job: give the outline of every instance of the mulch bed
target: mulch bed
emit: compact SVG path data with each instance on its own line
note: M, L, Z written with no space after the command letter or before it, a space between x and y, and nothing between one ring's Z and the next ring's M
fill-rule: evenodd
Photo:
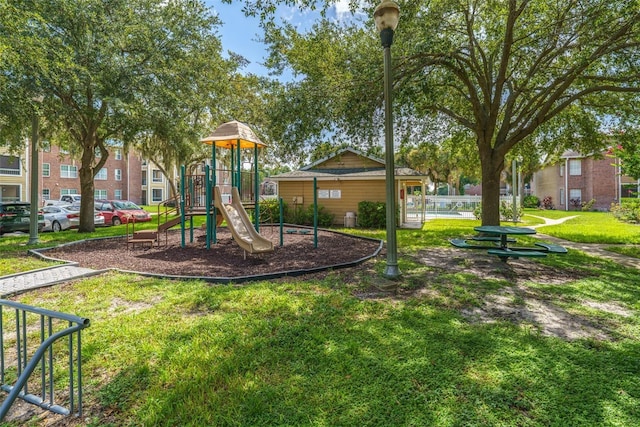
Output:
M246 254L233 240L231 234L226 227L218 227L217 232L217 243L211 242L210 249L206 249L206 235L203 229L194 229L194 237L191 243L189 229L185 234L185 248L181 244L182 239L180 230L172 230L168 232L166 245L164 234L160 234L160 246L127 248L126 237L85 241L48 250L43 255L53 258L77 262L80 266L95 269L117 268L123 270L170 276L205 277L214 278L240 278L248 276L293 273L304 271L316 271L320 269L351 264L376 254L380 247L380 241L365 239L324 230L318 230L318 246L314 247L313 229L308 235L283 233L283 246L280 246L280 231L278 226L262 226L259 231L264 237L273 241L275 250L271 253L257 254ZM285 227L285 231L295 229L292 227Z

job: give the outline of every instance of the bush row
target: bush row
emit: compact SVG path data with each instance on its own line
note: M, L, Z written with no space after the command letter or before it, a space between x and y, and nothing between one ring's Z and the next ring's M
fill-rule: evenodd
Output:
M363 201L358 204L358 226L365 228L386 228L386 203L382 202L377 202ZM284 223L313 226L314 205L312 204L305 208L298 206L291 207L287 203L283 203L284 217ZM260 201L260 217L262 222L274 223L278 223L280 219L279 203L277 199ZM334 224L335 215L328 212L325 207L319 205L318 210L318 225L322 227L327 227ZM396 211L396 221L399 214L400 213Z
M312 226L314 221L314 205L312 204L306 208L296 205L292 207L284 202L283 207L285 223L301 225ZM260 217L262 222L278 223L280 219L279 203L277 199L269 199L260 202ZM318 205L318 225L322 227L328 227L332 225L335 216L327 211L323 206Z
M623 198L620 203L612 203L610 210L613 215L619 220L624 222L633 223L637 224L640 223L640 199Z

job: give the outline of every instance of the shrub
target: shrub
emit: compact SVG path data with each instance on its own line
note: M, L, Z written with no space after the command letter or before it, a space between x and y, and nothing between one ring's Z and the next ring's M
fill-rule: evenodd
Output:
M314 205L310 204L306 209L301 206L296 206L291 212L285 204L285 222L293 224L310 226L313 225L314 219ZM332 225L335 217L335 215L327 212L325 207L318 205L318 226L324 227L328 227Z
M361 201L358 205L358 226L366 228L386 228L386 204L382 202Z
M501 220L506 221L514 221L512 204L505 201L502 201L500 205L500 216ZM475 218L479 220L482 219L482 207L479 203L473 211ZM522 207L518 207L517 209L515 221L519 221L523 214L523 210Z
M478 203L476 207L474 209L473 213L476 219L478 220L482 219L482 210L481 203Z
M554 207L551 196L547 196L543 198L542 203L542 208L545 209L551 210L555 208Z
M267 199L259 201L260 217L261 222L278 223L280 218L279 205L279 199Z
M583 203L582 203L581 207L582 211L590 211L593 207L596 201L595 199L591 199L589 202Z
M537 196L533 195L528 195L524 197L523 202L523 206L526 208L536 208L540 206L541 204L540 200Z
M636 199L630 199L632 201L627 201L628 199L623 199L621 204L612 203L610 210L614 217L619 220L623 222L633 223L637 224L640 223L640 200Z
M516 216L514 219L514 213L513 204L502 200L500 207L500 211L501 219L507 221L519 221L523 214L522 207L518 206L516 212Z

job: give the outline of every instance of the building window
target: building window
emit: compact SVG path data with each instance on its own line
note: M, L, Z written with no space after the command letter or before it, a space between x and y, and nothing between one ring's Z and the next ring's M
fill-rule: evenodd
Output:
M114 154L115 160L122 160L122 151L120 149L116 149Z
M94 150L94 154L96 158L101 158L101 152L99 147L96 147Z
M107 180L108 178L108 170L105 168L103 168L96 174L95 179L96 180Z
M569 162L569 175L573 176L577 176L581 175L581 160L579 159L570 159Z
M154 169L152 172L152 182L157 183L162 183L163 181L163 176L160 170Z
M118 190L114 190L114 199L117 200L122 200L122 190L120 189L116 189Z
M43 163L42 166L42 176L45 177L50 177L50 164L48 163Z
M560 168L559 173L561 177L564 176L565 165L564 167L564 165L560 165Z
M570 189L569 191L569 195L570 203L575 204L580 204L580 202L582 198L581 189Z
M122 173L121 169L116 169L114 170L115 180L117 181L121 181L122 179Z
M337 189L331 189L327 190L318 190L318 198L327 199L329 198L334 199L340 199L341 197L341 190Z
M94 192L94 198L97 199L106 199L107 197L107 190L101 190L95 189Z
M78 194L78 191L75 189L61 189L61 196L64 195Z
M50 189L46 188L43 188L42 191L42 196L43 200L49 200L50 198Z
M10 175L19 176L21 175L20 164L20 159L17 157L0 155L0 175Z
M564 202L565 198L564 188L560 188L559 191L560 192L559 199L560 199L559 204L564 206Z
M161 189L153 189L152 192L152 202L161 202L163 199L163 190Z
M147 179L146 175L142 175L141 185L144 186L148 185L147 184Z
M77 167L72 165L61 165L60 168L60 177L63 178L77 178Z

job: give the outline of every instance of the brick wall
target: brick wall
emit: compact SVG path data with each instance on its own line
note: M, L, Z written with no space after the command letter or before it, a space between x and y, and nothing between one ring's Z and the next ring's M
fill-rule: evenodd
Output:
M142 190L141 185L141 160L135 153L121 154L121 159L116 159L116 151L114 148L110 153L104 167L107 172L105 180L95 178L94 183L95 190L103 190L107 199L115 199L116 191L121 190L121 199L128 199L136 203L140 203ZM76 174L76 178L62 176L62 166L80 168L80 162L72 159L69 155L62 152L57 146L52 146L50 150L41 152L41 169L42 173L41 194L49 189L49 199L58 200L64 190L75 190L79 195L80 191L80 180ZM44 164L49 164L49 176L44 176ZM120 180L116 180L116 170L120 171Z
M631 178L619 176L615 158L577 157L561 159L557 164L549 165L534 174L532 192L541 199L549 195L553 196L556 209L568 210L581 209L570 202L565 206L562 196L569 200L572 199L571 190L580 190L581 195L580 202L585 203L595 199L592 209L604 211L609 210L612 203L618 202L620 182L631 182ZM571 175L569 163L573 160L580 160L581 170L579 175ZM564 169L561 176L560 169Z

